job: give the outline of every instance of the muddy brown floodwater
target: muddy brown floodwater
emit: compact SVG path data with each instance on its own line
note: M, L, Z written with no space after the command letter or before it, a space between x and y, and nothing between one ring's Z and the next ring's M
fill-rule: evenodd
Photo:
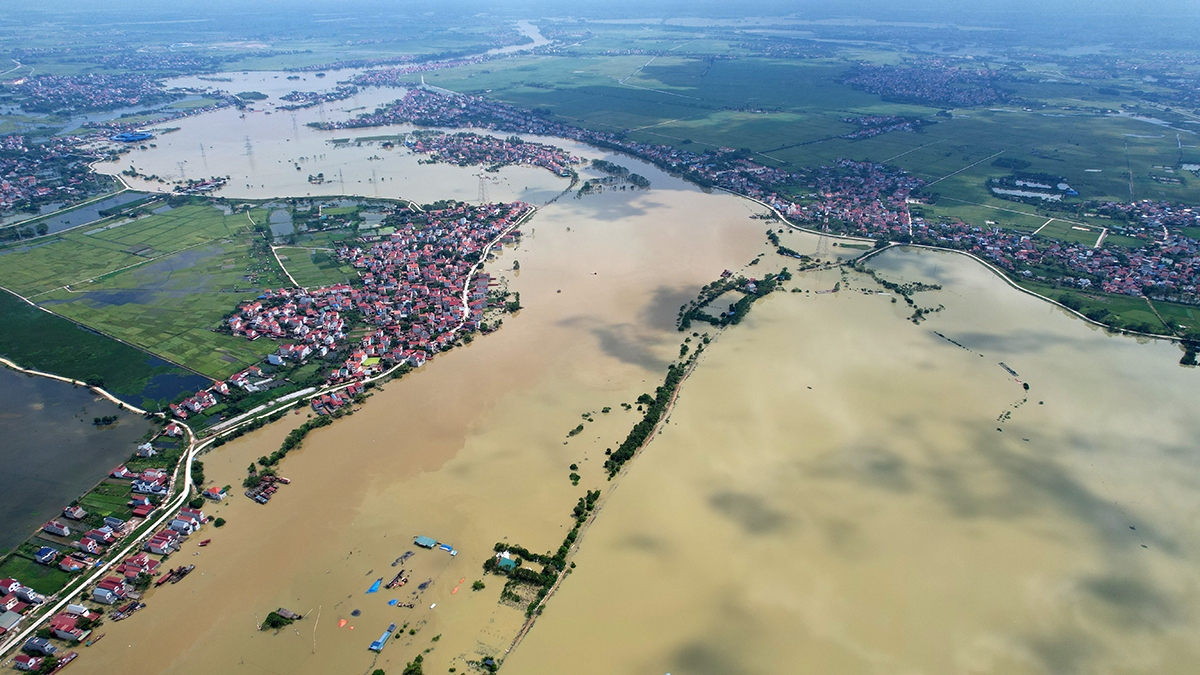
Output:
M565 199L543 208L526 227L521 246L505 250L489 268L521 294L522 312L506 318L502 330L441 356L372 397L358 413L314 434L280 466L292 482L263 507L239 495L209 511L229 521L222 529L203 532L213 543L201 550L191 541L173 558L198 566L185 581L149 593L149 607L125 622L104 627L108 635L73 666L84 672L122 672L143 669L147 653L155 654L155 671L179 673L219 672L364 673L377 666L393 673L427 647L426 672L464 671L467 660L504 652L524 619L524 612L497 603L503 583L489 576L484 591L470 590L495 542L506 539L539 551L557 547L569 527L571 508L586 489L604 487L604 449L616 445L638 418L619 407L659 384L682 339L673 327L677 308L727 268L739 268L762 249L765 229L744 200L726 195L708 195L644 167L655 189ZM239 485L249 463L275 449L302 413L204 455L205 472L216 485ZM409 584L395 592L364 593L376 578L390 579L399 569L390 564L411 549ZM281 605L307 617L277 634L255 631L256 622ZM408 628L377 657L366 648L392 622ZM416 549L411 540L424 534L452 544L459 555ZM588 411L598 419L568 441L567 435ZM567 480L571 463L578 463L584 481L576 488ZM390 599L417 604L412 610L388 606ZM418 584L433 579L417 597Z
M503 672L683 675L782 673L1184 673L1200 660L1198 545L1200 423L1194 413L1198 374L1178 366L1178 348L1112 336L1012 288L968 257L923 251L888 251L871 264L889 279L941 282L943 290L917 294L922 307L945 306L920 325L861 273L810 272L756 305L746 322L717 336L688 382L665 430L615 483L606 482L601 464L638 418L619 406L656 387L680 346L675 313L703 284L767 251L757 205L729 195L707 195L628 157L615 159L651 179L653 190L559 199L534 216L522 241L488 266L526 306L494 335L479 337L376 393L357 413L313 434L280 468L293 482L264 507L237 495L209 511L228 520L203 550L190 541L171 561L197 564L194 575L148 594L149 608L116 625L71 668L86 672L247 673L395 673L422 652L427 673L467 672L467 661L505 653L525 616L498 602L502 582L487 576L484 591L470 590L496 540L549 551L563 541L575 500L589 488L604 488L599 516L583 537L574 570ZM417 199L474 198L478 184L470 168L418 166L414 157L365 144L336 148L302 124L318 112L288 117L201 115L117 164L165 174L183 156L186 171L234 175L224 194L236 197L353 193ZM204 455L205 472L215 484L239 484L249 463L275 449L304 412ZM493 199L548 198L566 185L546 172L506 168L491 186ZM254 630L266 613L282 606L307 616L277 633ZM402 566L411 582L398 590L366 594L375 579L389 580ZM342 173L339 185L308 186L289 159L307 172ZM366 648L393 621L403 630L377 657ZM459 555L415 549L416 534L451 543ZM786 233L784 245L811 253L816 238ZM788 264L770 252L751 276ZM580 465L578 488L567 479L571 463ZM562 142L592 158L611 156ZM583 434L566 436L590 412ZM361 105L386 96L369 90Z
M884 277L942 283L944 291L916 294L921 306L946 306L919 327L906 320L909 310L887 297L843 290L872 285L852 273L839 294L777 293L755 307L744 324L723 334L686 384L667 430L621 480L583 544L576 570L504 670L510 673L671 673L678 675L777 673L1187 673L1199 661L1197 534L1200 426L1190 407L1198 389L1195 370L1178 367L1179 348L1110 336L1032 297L1016 292L971 259L948 253L895 251L872 261ZM831 271L800 278L796 287L828 290L841 277Z

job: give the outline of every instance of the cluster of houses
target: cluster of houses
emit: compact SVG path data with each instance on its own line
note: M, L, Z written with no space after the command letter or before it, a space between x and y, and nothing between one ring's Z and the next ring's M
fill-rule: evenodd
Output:
M57 202L73 202L110 188L88 169L87 161L95 158L93 153L83 151L77 147L82 140L78 137L53 137L37 144L30 143L25 136L17 134L0 136L0 212ZM32 236L35 230L31 227L25 236Z
M151 537L144 545L144 550L126 558L113 568L113 573L99 581L91 591L90 600L98 604L112 606L129 598L142 580L154 577L162 562L150 555L166 555L178 549L181 541L198 530L208 519L201 509L182 508L164 529ZM13 578L0 579L0 635L18 630L27 610L44 603L46 598ZM102 616L80 604L68 604L65 610L51 617L47 625L53 638L77 644L90 635L90 625ZM54 657L58 649L50 640L39 637L26 641L22 655L15 658L13 664L18 670L37 670L43 666L45 658ZM110 525L87 532L80 542L93 541L99 546L110 545L130 530L122 523L120 528ZM96 564L97 560L82 554L88 544L82 544L80 553L73 553L62 559L74 563L67 571L76 571ZM69 527L56 519L44 527L49 533L64 537L71 535ZM52 565L59 552L49 546L38 551L37 562ZM64 513L65 518L82 518L88 514L78 507L69 507ZM224 491L211 487L203 496L218 501L225 498ZM100 554L103 548L92 551Z
M999 71L980 67L963 67L960 63L938 58L927 58L912 61L903 65L860 63L841 78L843 83L890 99L924 103L949 107L966 107L991 104L1007 98L1003 91L994 85L995 81L1006 76Z
M326 378L330 384L355 383L388 366L404 363L416 368L454 343L458 329L477 330L482 322L491 278L481 272L468 284L469 273L489 243L513 241L519 235L514 226L533 207L518 203L475 206L462 203L428 211L402 210L392 215L394 232L364 246L342 246L335 255L360 271L361 287L343 283L310 289L292 288L265 291L258 299L241 305L226 323L231 333L253 340L263 337L287 341L266 359L271 366L283 366L323 358L348 348L350 353L329 371ZM181 419L212 406L229 389L226 383L221 382L170 408ZM343 312L355 311L373 328L356 345L347 345ZM257 365L230 377L229 383L250 391L259 390L268 382ZM348 403L360 390L347 390L313 400L313 408L328 413Z
M802 222L823 225L832 221L851 233L898 238L910 234L911 217L907 205L911 195L925 183L905 173L892 170L880 164L840 160L832 167L821 167L809 178L816 199L808 205L800 205L772 193L764 201L783 213Z
M76 531L82 533L71 545L84 555L78 557L65 556L59 563L59 567L65 571L72 572L84 568L90 559L88 556L101 554L120 539L128 534L131 529L129 523L116 517L108 516L103 519L103 525L99 527L89 527L82 523L89 513L81 507L75 505L64 508L62 513L63 520L55 519L42 525L42 532L63 539L70 539L73 533L71 526L62 520L78 522ZM40 548L35 557L38 563L49 565L58 559L60 552L52 547L47 546Z
M579 164L582 160L555 146L539 143L522 141L518 138L503 139L466 132L451 134L432 131L425 131L412 134L405 143L415 153L431 155L434 160L462 166L486 165L491 166L525 165L544 168L561 177L571 176L571 166Z
M0 579L0 635L10 632L18 628L23 619L25 612L31 607L35 607L45 602L45 597L12 578Z
M1154 202L1111 205L1132 223L1130 236L1146 235L1147 247L1127 252L1100 254L1088 250L1116 248L1058 243L1003 229L973 226L959 221L928 221L911 215L907 204L923 181L879 164L841 161L836 165L798 174L760 165L727 149L698 153L667 146L633 142L612 133L582 129L543 118L532 112L477 96L451 95L415 88L389 107L346 121L326 123L326 128L355 128L407 122L446 127L478 126L503 131L564 137L627 152L703 184L718 186L759 199L798 220L823 225L829 221L838 233L905 240L971 251L1009 270L1038 261L1077 270L1077 276L1046 280L1084 287L1094 285L1109 292L1158 297L1189 303L1200 302L1197 286L1199 243L1180 229L1198 224L1200 213L1186 207ZM940 64L918 68L858 68L851 83L861 86L912 87L911 94L937 98L948 78L991 78L995 73L967 72ZM807 183L815 189L811 203L803 205L777 193L776 186ZM889 128L888 120L870 118L868 128ZM982 86L971 96L991 90ZM1161 225L1152 235L1143 231Z
M353 383L340 391L316 397L311 400L311 406L314 412L321 414L330 414L334 411L347 405L353 401L354 397L362 393L364 389L361 383Z
M220 399L229 396L230 388L228 384L219 380L207 389L199 391L176 405L172 403L169 407L173 415L180 419L186 419L191 414L198 414L217 405Z
M309 347L318 349L323 346L331 348L344 337L345 322L338 312L347 305L343 297L351 288L345 284L321 288L318 292L309 293L303 289L282 289L276 292L270 290L258 300L242 305L237 314L227 319L228 327L233 334L253 340L263 337L274 339L294 339Z

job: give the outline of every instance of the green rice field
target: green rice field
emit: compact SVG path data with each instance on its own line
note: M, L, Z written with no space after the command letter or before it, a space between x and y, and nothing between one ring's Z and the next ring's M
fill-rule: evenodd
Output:
M40 245L13 250L0 256L0 284L56 313L213 378L223 378L259 360L275 347L270 342L253 342L216 332L223 317L235 309L238 303L256 297L265 287L282 285L285 279L261 236L254 231L250 217L265 222L265 212L228 213L207 204L191 203L137 220L124 219L77 228Z

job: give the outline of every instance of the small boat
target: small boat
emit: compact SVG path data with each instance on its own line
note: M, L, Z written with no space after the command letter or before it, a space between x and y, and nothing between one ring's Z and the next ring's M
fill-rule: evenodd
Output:
M395 631L396 626L393 622L379 639L371 643L369 649L376 652L380 652Z
M89 640L85 643L85 647L89 647L94 644L99 642L107 634L101 634Z
M197 544L201 547L204 547L208 545L211 541L211 539L207 539L202 541Z
M193 571L196 565L192 564L185 567L179 567L171 574L172 578L170 583L174 584L181 580Z

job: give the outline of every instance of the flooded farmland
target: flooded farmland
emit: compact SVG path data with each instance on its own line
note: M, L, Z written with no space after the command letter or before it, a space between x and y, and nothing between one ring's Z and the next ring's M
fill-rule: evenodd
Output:
M61 382L30 376L0 367L0 399L6 403L0 418L0 499L0 552L8 552L46 521L58 515L62 509L101 480L112 468L128 457L151 425L139 416L118 410L117 406L85 389ZM120 414L117 424L99 428L93 425L93 418Z
M602 488L601 512L583 538L574 569L541 618L503 666L510 673L1132 673L1179 672L1195 661L1200 587L1196 566L1200 422L1180 411L1197 390L1194 370L1179 367L1176 347L1114 337L1016 290L965 256L911 250L886 252L870 262L886 279L937 282L943 290L916 294L921 307L944 307L918 326L907 319L912 310L859 273L806 273L756 305L745 322L718 335L691 376L663 434L611 484L599 466L639 418L619 406L658 386L683 337L673 328L677 308L727 268L755 276L791 263L770 253L757 268L742 268L766 248L757 205L729 195L706 194L626 157L614 159L651 178L652 190L564 198L544 207L523 229L527 235L488 266L526 306L498 332L445 355L375 394L357 413L315 433L280 466L292 482L263 507L238 495L208 511L229 521L203 550L189 542L174 559L198 565L188 580L149 593L147 610L116 626L74 666L84 673L136 671L151 648L162 672L396 672L423 651L427 672L469 671L469 662L504 655L525 618L522 610L498 603L502 582L480 573L497 540L552 550L570 527L570 509L586 489ZM193 118L132 161L144 173L169 170L181 156L233 177L223 194L250 198L312 194L474 199L479 185L472 170L429 164L367 144L331 144L332 135L221 112ZM304 411L204 455L205 472L215 484L239 485L249 463L273 451ZM544 202L566 186L549 172L509 168L490 186L491 198ZM306 615L278 633L255 629L278 606ZM378 656L366 650L391 622L401 631ZM403 568L411 581L399 589L365 592ZM816 237L790 233L783 243L802 253L816 250ZM418 534L450 543L459 554L413 547ZM341 181L312 186L303 177L318 170ZM567 478L572 463L583 477L576 488ZM612 157L562 143L591 157Z
M884 277L944 284L943 291L916 294L920 304L946 306L919 327L905 320L909 310L885 296L843 291L835 294L775 294L755 307L746 323L724 334L688 381L666 431L620 481L582 545L577 570L505 669L514 673L1105 673L1184 672L1197 661L1198 539L1191 523L1198 509L1200 423L1178 406L1196 394L1195 371L1177 366L1178 348L1113 337L1015 290L963 255L895 250L871 261ZM798 287L828 290L840 278L833 272L801 278ZM849 287L871 287L865 278L850 275Z
M229 521L203 550L190 543L174 557L198 565L187 581L154 591L137 617L108 628L109 636L78 662L83 672L113 672L136 667L141 650L152 645L163 655L164 672L289 670L324 674L348 667L397 671L424 648L428 672L468 668L466 662L505 652L524 619L523 610L497 604L503 584L489 575L481 591L471 589L497 540L510 540L537 550L556 546L570 526L571 508L586 489L603 487L604 450L620 441L639 416L618 406L657 386L680 347L674 321L677 308L723 271L749 262L763 247L762 227L745 201L728 195L709 195L646 167L653 189L563 199L541 209L525 228L521 245L507 248L488 269L520 295L525 310L505 318L502 330L440 357L373 396L357 413L311 435L279 468L292 482L263 507L238 494L209 512ZM289 429L306 418L307 410L204 455L205 473L216 484L239 485L249 463L277 448ZM266 613L282 606L307 617L276 634L254 630ZM408 624L377 659L365 648L391 623ZM457 555L414 548L412 538L422 534L454 545ZM411 579L403 588L365 593L376 580L388 581L402 568ZM472 191L476 178L469 170L455 169L446 190ZM589 411L596 417L577 437L566 436ZM584 478L577 488L567 478L575 462ZM390 565L410 550L415 554L397 568ZM200 616L181 607L213 607Z

